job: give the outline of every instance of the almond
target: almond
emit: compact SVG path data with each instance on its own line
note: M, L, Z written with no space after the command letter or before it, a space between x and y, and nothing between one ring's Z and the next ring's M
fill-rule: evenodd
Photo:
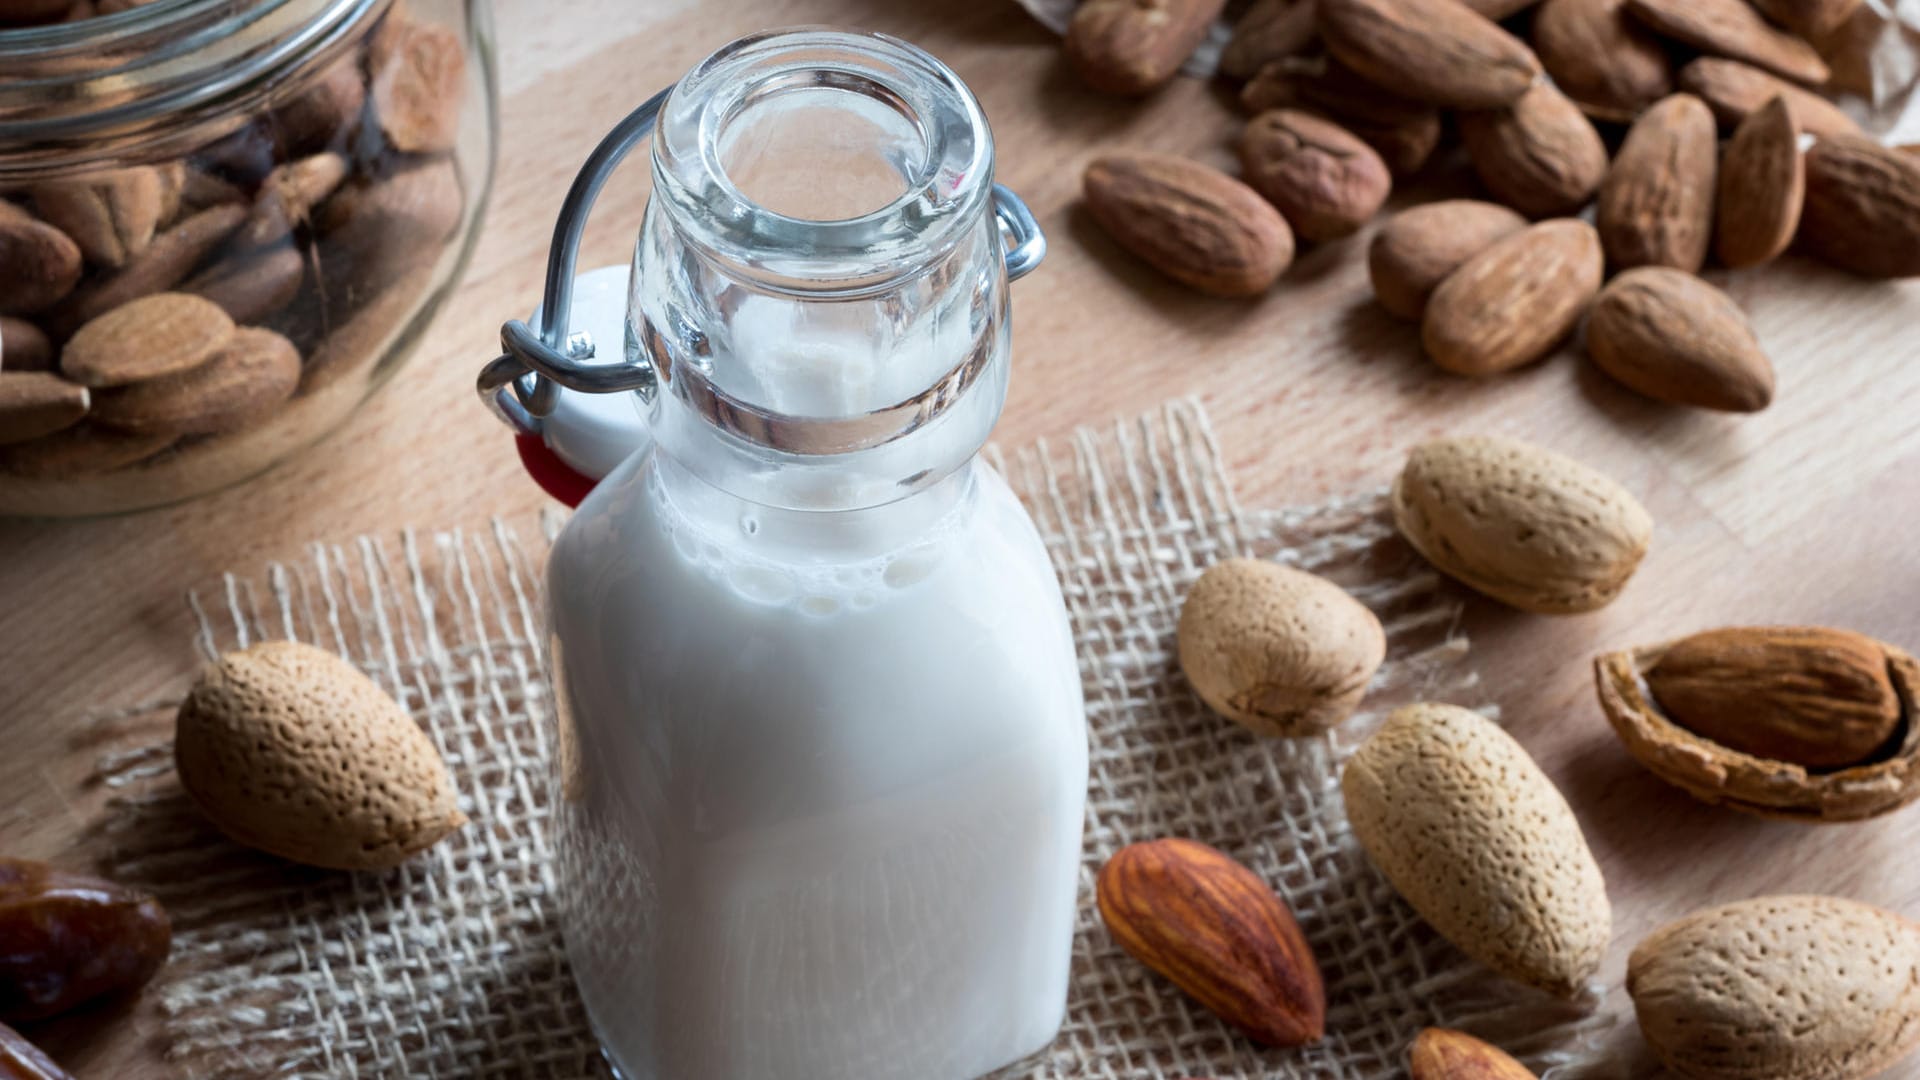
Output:
M1768 18L1810 41L1818 42L1840 28L1862 7L1862 0L1753 0L1756 7Z
M1253 189L1226 174L1192 161L1171 156L1130 154L1102 157L1089 164L1084 177L1084 195L1089 212L1123 247L1170 276L1202 291L1229 297L1253 296L1265 291L1290 264L1295 247L1292 232L1284 218Z
M1588 349L1596 364L1621 383L1646 396L1673 403L1732 412L1757 412L1772 402L1774 371L1740 308L1725 293L1691 274L1665 267L1643 267L1620 274L1604 287L1592 306L1587 333Z
M1718 162L1718 140L1712 113L1701 100L1688 94L1675 94L1654 105L1635 122L1606 176L1597 205L1597 227L1609 263L1618 270L1642 266L1668 266L1695 273L1702 267L1712 238Z
M1832 73L1812 45L1769 24L1747 0L1627 0L1627 11L1654 30L1710 54L1743 61L1788 79L1811 85L1826 84Z
M1219 70L1232 78L1248 79L1270 62L1302 53L1317 37L1315 0L1256 0L1236 22L1231 39L1221 53Z
M1212 709L1263 736L1309 736L1324 733L1345 721L1365 693L1385 654L1385 635L1376 616L1339 587L1321 577L1266 561L1241 558L1225 560L1208 569L1186 594L1178 626L1178 654L1182 670L1198 694Z
M1281 211L1300 238L1322 242L1352 234L1378 211L1393 187L1390 173L1381 157L1358 137L1325 118L1297 109L1273 109L1255 118L1244 129L1237 148L1248 183Z
M1498 200L1535 218L1567 214L1577 211L1592 199L1608 169L1608 153L1591 121L1551 83L1541 81L1514 103L1495 110L1461 112L1458 125L1467 151L1482 182Z
M1462 1032L1438 1028L1426 1028L1416 1038L1410 1054L1409 1067L1412 1080L1537 1080L1535 1074L1497 1048Z
M1324 1035L1325 993L1317 963L1295 919L1283 900L1251 871L1215 848L1188 840L1166 839L1130 844L1115 854L1100 871L1096 889L1098 908L1112 936L1129 954L1170 980L1210 1010L1263 1045L1293 1047L1317 1041Z
M14 315L40 312L66 297L75 287L82 273L82 255L77 245L66 234L11 204L0 199L0 313Z
M256 198L249 218L236 235L238 243L253 246L264 245L285 238L295 227L304 225L313 209L340 186L348 174L348 163L342 155L330 151L284 163L268 174Z
M1407 176L1421 169L1441 141L1441 115L1433 106L1403 98L1379 88L1337 62L1324 57L1283 59L1265 66L1243 89L1239 100L1245 111L1255 115L1280 107L1303 106L1328 115L1374 149L1395 176Z
M1066 57L1085 83L1099 92L1122 95L1146 94L1170 81L1200 44L1225 5L1223 0L1086 0L1076 8L1065 38Z
M243 429L274 413L298 389L301 373L301 355L289 340L271 330L243 326L205 362L189 370L99 393L93 412L95 423L134 433L180 436L217 434Z
M27 320L11 316L0 316L0 371L16 372L52 370L55 365L55 351L49 338L37 325Z
M306 154L343 147L362 113L367 89L360 71L360 58L356 51L334 62L309 86L273 113L283 145L289 154Z
M1541 0L1462 0L1469 8L1490 19L1498 21L1508 18L1537 4Z
M0 472L36 479L68 479L106 472L134 465L153 457L169 447L174 440L168 436L139 435L115 431L84 422L42 437L19 443L0 446Z
M1722 128L1731 129L1775 97L1783 97L1801 130L1815 135L1860 134L1859 125L1826 98L1750 65L1717 57L1700 57L1682 68L1678 77L1680 88L1705 100Z
M1776 896L1747 900L1701 911L1660 928L1639 943L1628 960L1627 985L1642 1033L1660 1059L1680 1076L1714 1080L1861 1080L1880 1073L1920 1046L1920 925L1893 913L1850 900L1818 896Z
M147 247L164 215L165 193L161 171L143 166L36 184L30 190L41 215L76 241L88 263L115 269Z
M1757 266L1772 261L1791 244L1801 217L1805 193L1805 165L1799 145L1800 133L1785 98L1777 97L1742 122L1724 151L1719 172L1717 208L1716 251L1720 261L1730 268Z
M449 28L406 18L399 11L391 11L368 45L368 92L381 130L395 149L409 153L429 153L451 150L456 142L466 86L466 48L458 33Z
M176 723L175 762L182 786L211 821L238 842L298 862L335 869L372 870L394 867L466 824L445 765L429 737L396 702L356 668L329 652L297 642L270 641L227 655L204 670L180 707Z
M120 386L189 370L209 360L235 332L231 319L215 305L200 297L177 293L156 293L127 303L85 324L74 334L61 353L62 373L81 385L98 388Z
M1601 872L1565 799L1512 736L1480 715L1451 705L1417 704L1398 709L1354 752L1342 771L1341 786L1351 828L1372 862L1425 921L1462 951L1502 975L1563 997L1576 996L1598 969L1610 939L1611 913Z
M1648 106L1671 92L1674 78L1670 60L1660 40L1625 14L1625 0L1545 0L1533 17L1530 43L1556 86L1589 115L1603 121L1630 122Z
M458 227L465 209L464 193L453 161L437 157L371 181L346 183L319 207L315 223L321 232L320 265L328 265L329 260L351 260L351 274L335 265L330 273L316 277L316 286L350 290L358 300L375 295L417 268L435 262Z
M47 372L0 371L0 444L17 443L51 434L76 424L88 414L90 401L88 390Z
M1568 337L1601 284L1604 262L1598 238L1591 226L1575 219L1558 219L1537 224L1502 239L1465 262L1434 289L1423 316L1422 340L1427 353L1443 370L1476 377L1495 374L1543 359Z
M1484 594L1519 609L1541 614L1570 614L1597 610L1618 596L1644 557L1652 532L1652 520L1638 501L1615 481L1570 458L1521 441L1486 436L1434 439L1415 448L1393 487L1391 501L1396 527L1412 547L1443 573Z
M1815 255L1837 267L1866 277L1899 278L1920 275L1920 159L1862 136L1835 135L1821 138L1805 154L1805 197L1799 233Z
M1448 200L1412 207L1394 216L1374 236L1369 249L1369 272L1377 300L1393 315L1408 320L1420 320L1433 290L1460 265L1500 240L1525 228L1528 222L1508 207L1474 200Z
M254 324L285 308L297 296L305 274L305 258L299 249L291 244L277 244L257 253L237 253L220 260L180 285L179 291L205 297L221 307L236 324Z
M1414 99L1454 108L1485 109L1510 104L1527 91L1541 71L1538 62L1526 45L1482 15L1456 0L1318 0L1320 30L1330 52L1341 62L1377 84Z
M114 273L73 292L45 321L56 337L69 336L80 326L129 302L173 288L183 280L246 219L248 211L241 205L220 205L197 213L160 233L147 248Z

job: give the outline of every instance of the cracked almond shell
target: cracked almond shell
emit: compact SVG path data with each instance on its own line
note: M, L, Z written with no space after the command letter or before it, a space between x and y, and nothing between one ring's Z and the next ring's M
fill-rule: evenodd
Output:
M1595 660L1596 687L1603 711L1628 752L1652 773L1706 803L1768 818L1827 823L1858 821L1891 812L1920 797L1920 726L1913 723L1920 686L1920 665L1905 651L1881 641L1890 678L1902 710L1902 729L1893 750L1876 760L1846 768L1820 770L1743 753L1690 731L1669 719L1654 701L1642 675L1678 643L1668 642L1604 654Z

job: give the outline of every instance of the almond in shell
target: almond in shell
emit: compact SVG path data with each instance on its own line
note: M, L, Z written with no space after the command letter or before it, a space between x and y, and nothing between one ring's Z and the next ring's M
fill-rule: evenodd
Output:
M1712 239L1718 162L1717 132L1711 112L1701 100L1689 94L1675 94L1654 105L1635 122L1606 176L1597 206L1597 227L1609 263L1618 270L1644 266L1665 266L1696 273L1702 266Z
M1672 91L1674 75L1671 62L1661 40L1625 13L1625 0L1545 0L1533 17L1530 41L1541 63L1559 89L1596 120L1630 122L1648 106Z
M1589 118L1551 83L1540 82L1512 104L1497 109L1464 112L1459 115L1459 130L1478 176L1496 199L1535 218L1574 213L1592 199L1608 169L1608 152Z
M1485 16L1456 0L1318 0L1319 26L1323 40L1335 58L1373 82L1408 97L1442 106L1484 110L1510 104L1527 91L1540 73L1539 63L1528 47Z
M1514 210L1493 203L1461 199L1422 204L1403 211L1391 218L1374 236L1369 248L1369 272L1376 298L1392 315L1409 320L1421 319L1432 291L1463 263L1500 240L1525 228L1528 222Z
M1324 1034L1325 992L1317 963L1291 911L1280 897L1249 869L1212 847L1188 840L1164 839L1132 844L1118 851L1101 870L1095 887L1099 911L1112 936L1128 953L1171 981L1210 1010L1263 1045L1292 1048L1319 1040Z
M1731 129L1776 97L1783 97L1801 130L1815 135L1860 134L1859 125L1832 102L1810 90L1739 61L1710 56L1698 58L1681 69L1677 78L1681 89L1699 97L1709 105L1722 128Z
M1427 353L1441 369L1460 375L1485 376L1503 372L1543 359L1569 337L1600 285L1605 264L1594 228L1576 219L1557 219L1537 224L1508 236L1467 260L1434 290L1423 314L1422 341Z
M1127 154L1098 158L1088 166L1083 180L1087 209L1120 245L1168 275L1202 291L1233 298L1264 293L1291 262L1294 250L1293 233L1280 213L1249 186L1217 170L1186 159L1162 155Z
M1651 539L1652 520L1640 503L1617 482L1575 460L1523 441L1489 436L1440 438L1415 447L1393 487L1390 500L1397 529L1412 547L1442 572L1479 592L1519 609L1540 614L1570 614L1597 610L1617 597L1640 564Z
M95 388L127 385L185 371L206 362L234 334L234 323L222 310L205 298L179 293L156 293L122 305L79 328L60 354L63 373L78 384Z
M1777 97L1742 121L1724 152L1719 173L1716 219L1716 252L1721 262L1732 269L1756 266L1772 261L1791 244L1801 217L1805 193L1805 165L1799 145L1800 133L1785 99Z
M1315 0L1256 0L1236 22L1231 39L1221 53L1219 71L1233 78L1248 79L1273 60L1300 55L1317 37Z
M1826 84L1832 73L1812 45L1770 24L1748 0L1627 0L1628 12L1654 30L1707 53L1746 62L1785 78L1810 85Z
M88 414L90 401L88 390L47 372L27 371L0 371L0 444L18 443L51 434L76 424Z
M243 429L275 413L296 391L301 377L301 358L297 349L284 336L264 328L242 327L207 361L189 370L100 393L93 412L94 422L128 432L177 436L218 434Z
M82 273L83 261L79 247L62 231L4 200L0 200L0 314L17 315L38 313L71 294Z
M1224 6L1224 0L1087 0L1076 8L1064 41L1067 60L1087 85L1100 92L1121 95L1138 95L1152 91L1170 81L1203 40Z
M1438 1028L1427 1028L1418 1035L1409 1054L1410 1080L1537 1080L1534 1073L1498 1048L1463 1032Z
M1384 161L1371 147L1350 132L1327 119L1302 110L1282 108L1261 114L1246 125L1237 148L1248 183L1277 207L1300 237L1314 241L1327 241L1352 234L1378 211L1392 188L1391 175Z
M1742 311L1724 292L1691 274L1665 267L1641 267L1618 275L1602 289L1591 310L1587 332L1588 351L1598 366L1618 381L1643 395L1672 403L1731 412L1754 412L1766 408L1774 394L1774 371Z
M1576 996L1598 969L1609 940L1612 916L1601 872L1565 799L1515 739L1485 717L1451 705L1415 704L1398 709L1347 761L1340 779L1349 821L1370 860L1429 924L1468 955L1505 976L1561 997Z
M1805 154L1805 194L1799 234L1813 254L1835 266L1864 277L1901 278L1920 275L1920 158L1862 136L1837 135L1821 138Z

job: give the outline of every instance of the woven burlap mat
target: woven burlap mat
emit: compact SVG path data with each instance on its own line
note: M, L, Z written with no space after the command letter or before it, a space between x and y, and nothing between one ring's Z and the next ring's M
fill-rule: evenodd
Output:
M1032 509L1063 583L1083 670L1091 746L1091 782L1068 1023L1052 1047L1001 1075L1038 1078L1398 1078L1410 1038L1429 1023L1468 1028L1497 1039L1541 1069L1565 1062L1601 1020L1490 976L1429 931L1366 861L1349 831L1338 795L1337 763L1391 706L1415 699L1479 701L1454 598L1393 534L1381 491L1282 512L1238 507L1202 411L1179 402L1145 419L992 458ZM105 871L158 892L177 917L176 954L153 988L168 1059L189 1077L606 1077L570 980L559 937L546 781L550 739L540 633L546 527L496 522L477 530L420 531L311 545L303 556L197 590L190 596L206 656L272 637L313 641L352 658L410 709L443 750L472 825L393 873L348 875L305 870L231 846L195 814L172 776L166 700L98 719L119 738L97 773L115 792L101 830L112 847ZM1259 1050L1117 949L1092 906L1094 874L1118 846L1163 835L1200 838L1240 857L1290 901L1325 971L1330 1002L1327 1039L1302 1051ZM1262 741L1209 713L1181 680L1171 647L1181 596L1208 564L1236 554L1276 559L1333 578L1378 612L1388 632L1389 654L1363 709L1336 738Z

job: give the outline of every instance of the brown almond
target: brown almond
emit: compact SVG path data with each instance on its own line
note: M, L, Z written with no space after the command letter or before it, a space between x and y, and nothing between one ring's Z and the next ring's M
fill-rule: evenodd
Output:
M143 166L36 184L30 190L41 216L69 235L79 246L86 260L99 267L116 268L148 247L164 215L166 196L162 173L156 168Z
M1317 963L1292 913L1282 899L1252 871L1213 847L1183 839L1163 839L1127 845L1103 865L1096 884L1097 905L1109 932L1127 952L1174 983L1220 1017L1265 1046L1292 1047L1315 1042L1324 1035L1325 991Z
M278 244L256 253L236 253L223 258L180 285L179 291L205 297L220 306L237 325L254 324L283 309L297 296L305 274L305 259L300 250L290 244Z
M1877 641L1854 632L1814 627L1746 627L1707 631L1675 642L1643 674L1653 699L1668 719L1695 734L1742 753L1814 769L1838 768L1865 762L1887 746L1902 721L1903 707L1890 679L1886 654Z
M1653 30L1712 55L1744 61L1787 79L1811 85L1826 84L1832 73L1812 45L1769 24L1747 0L1626 0L1629 13Z
M1220 57L1219 70L1231 78L1249 79L1271 61L1299 55L1317 38L1315 0L1256 0L1235 24L1232 36Z
M1592 307L1587 330L1588 351L1596 363L1617 381L1646 396L1673 403L1732 412L1756 412L1771 404L1775 374L1744 313L1725 293L1692 274L1666 267L1641 267L1618 275L1601 290Z
M76 424L87 415L90 403L89 390L50 373L0 371L0 444L17 443L51 434Z
M1437 148L1443 131L1438 108L1384 91L1334 60L1325 57L1281 59L1266 66L1242 89L1240 106L1253 116L1280 107L1301 106L1326 114L1373 148L1395 176L1406 176L1418 171Z
M1752 0L1755 6L1768 18L1810 41L1817 42L1838 30L1862 7L1862 0Z
M1605 260L1594 228L1572 218L1542 222L1505 238L1465 262L1435 289L1423 315L1422 340L1428 355L1443 369L1460 375L1483 376L1507 371L1544 358L1569 336L1601 284Z
M93 475L127 467L149 459L167 449L174 441L171 436L142 435L120 432L84 422L36 439L0 447L0 471L27 478L57 480Z
M450 28L404 18L398 11L391 13L369 44L367 62L369 74L368 93L381 129L394 148L409 153L427 153L451 150L457 138L465 89L466 49L459 35Z
M1447 200L1413 207L1394 216L1374 236L1369 249L1369 273L1377 299L1391 314L1404 319L1419 320L1435 287L1462 264L1500 240L1528 226L1523 216L1504 206L1475 200Z
M92 416L97 423L128 432L177 436L218 434L243 429L274 413L298 389L301 373L301 355L288 339L270 330L243 326L204 363L175 374L99 393Z
M384 290L387 285L436 260L458 228L465 206L464 194L452 160L439 157L372 181L347 183L321 205L315 217L321 238L318 257L322 266L334 264L332 273L315 278L317 286L350 289L350 299L370 297ZM339 272L338 260L350 260L352 274Z
M55 337L64 337L74 332L78 327L134 300L174 288L183 280L246 219L248 212L243 205L220 205L198 212L159 234L149 246L114 273L77 290L44 320Z
M204 298L178 293L156 293L124 304L82 326L63 347L60 366L67 377L83 385L96 388L118 386L149 380L191 369L207 361L234 334L234 324L220 308Z
M1688 94L1675 94L1659 102L1636 121L1620 148L1600 190L1596 222L1609 263L1618 270L1658 264L1697 273L1703 264L1712 239L1718 162L1718 140L1712 113L1701 100Z
M1508 105L1526 92L1541 72L1538 62L1526 45L1489 19L1456 0L1318 0L1319 30L1331 54L1363 76L1404 96L1451 108L1484 109Z
M1417 1036L1409 1056L1410 1080L1537 1080L1535 1074L1498 1048L1463 1032L1438 1028L1427 1028Z
M1390 172L1378 154L1355 135L1331 121L1301 110L1284 108L1267 111L1248 123L1238 143L1239 155L1247 182L1280 210L1298 235L1311 241L1326 241L1352 234L1378 211L1393 187Z
M1784 97L1800 129L1813 135L1860 134L1860 126L1830 101L1816 93L1747 64L1718 57L1701 57L1684 66L1677 77L1681 89L1698 96L1708 104L1723 129L1731 129L1775 97Z
M1202 291L1229 297L1253 296L1265 291L1293 260L1294 238L1284 217L1251 188L1222 172L1179 157L1129 154L1102 157L1089 164L1082 181L1088 210L1121 246L1174 278Z
M0 200L0 314L34 314L60 301L74 289L82 273L82 257L78 246L63 232L10 203Z
M1550 83L1541 81L1515 102L1500 109L1462 112L1458 119L1462 138L1479 177L1496 199L1534 218L1573 214L1592 199L1608 169L1608 152L1593 124L1577 106Z
M189 214L217 206L247 202L246 192L238 186L211 173L197 168L188 168L182 180L180 194L181 208Z
M238 243L253 246L265 245L288 236L294 228L305 224L314 208L337 189L348 174L348 161L338 153L325 152L277 166L265 179L256 198L249 218L236 235Z
M1461 0L1472 10L1492 20L1498 21L1506 19L1537 4L1541 0Z
M49 338L37 325L27 320L11 316L0 316L0 371L24 372L53 370L55 357L55 351Z
M1805 154L1805 196L1799 234L1814 254L1833 265L1868 278L1899 278L1920 275L1920 158L1885 146L1867 137L1838 135L1821 138Z
M1786 250L1798 228L1805 194L1805 165L1799 145L1800 133L1785 99L1777 97L1743 121L1724 151L1719 172L1717 205L1716 251L1721 262L1732 269L1768 263Z
M365 102L366 86L361 74L359 54L352 53L333 63L308 87L273 113L283 144L290 154L307 154L343 146L359 120Z
M1661 41L1638 22L1626 17L1625 0L1545 0L1533 17L1530 42L1541 63L1559 89L1596 120L1630 122L1649 105L1672 92L1674 75L1671 62Z

